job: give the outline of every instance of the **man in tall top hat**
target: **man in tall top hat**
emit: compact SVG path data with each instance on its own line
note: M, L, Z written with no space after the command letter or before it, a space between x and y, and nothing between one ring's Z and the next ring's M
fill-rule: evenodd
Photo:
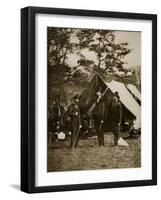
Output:
M79 139L79 134L81 126L81 116L79 104L79 95L75 95L73 98L73 103L69 106L68 111L68 115L70 116L71 120L71 139L70 146L72 149L78 145Z
M104 146L104 139L103 126L104 122L105 110L105 104L102 98L102 94L101 91L97 91L96 94L96 99L95 106L93 110L93 114L94 122L95 127L98 140L99 147L100 146Z

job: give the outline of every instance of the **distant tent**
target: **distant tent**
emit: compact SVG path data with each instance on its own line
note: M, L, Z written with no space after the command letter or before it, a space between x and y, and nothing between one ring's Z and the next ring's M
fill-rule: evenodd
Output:
M137 87L131 84L128 84L127 87L130 92L134 97L139 104L140 106L141 104L141 95L140 91L136 88Z
M135 67L135 68L132 75L131 79L132 81L136 86L138 90L141 90L141 69L138 65L138 67Z
M120 101L122 104L123 108L123 112L124 116L123 119L124 121L128 120L132 121L135 120L136 125L137 123L136 127L139 128L141 127L140 120L141 122L141 113L140 115L141 110L140 106L135 100L126 87L123 83L115 81L107 82L103 81L99 75L97 73L93 78L88 84L86 89L83 92L80 97L80 104L81 112L85 114L88 109L92 104L96 96L96 93L98 90L102 92L103 95L102 100L104 100L106 109L106 112L107 124L110 124L110 116L108 115L110 111L111 103L113 96L116 91L118 92L120 97Z

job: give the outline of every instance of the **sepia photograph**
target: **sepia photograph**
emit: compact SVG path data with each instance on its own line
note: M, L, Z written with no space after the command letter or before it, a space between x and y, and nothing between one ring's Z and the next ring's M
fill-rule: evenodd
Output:
M153 14L117 12L93 10L85 10L39 7L26 7L21 10L22 19L21 28L21 143L21 190L29 193L67 191L139 186L157 185L157 15Z
M47 96L48 100L47 107L47 125L48 129L47 134L47 171L52 172L82 170L92 170L130 168L141 168L141 31L133 31L94 29L47 27Z

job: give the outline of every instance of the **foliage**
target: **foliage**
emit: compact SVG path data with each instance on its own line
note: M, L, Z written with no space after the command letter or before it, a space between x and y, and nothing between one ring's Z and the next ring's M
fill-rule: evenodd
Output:
M61 92L63 85L66 81L71 82L77 84L82 84L87 83L92 75L96 72L103 78L109 77L109 80L114 77L118 79L122 79L121 74L126 73L124 67L125 62L124 57L132 51L128 47L128 43L126 42L117 44L115 41L115 31L105 30L83 29L61 28L52 27L48 27L47 36L48 44L47 48L48 52L47 56L48 56L48 95L50 100L52 93L52 89L53 85L57 85L57 86ZM79 56L76 66L70 66L69 59L72 54ZM85 55L81 54L84 49L88 52L92 52L95 56L95 59L91 58L90 59Z
M114 31L104 30L80 30L77 34L78 39L79 37L79 47L80 49L87 48L88 46L89 51L93 51L96 55L98 62L99 63L94 65L95 69L98 73L102 71L101 68L105 72L112 71L113 66L114 67L119 69L119 70L123 69L123 64L126 64L123 60L126 55L132 51L127 47L129 43L122 43L116 44L115 42L115 38Z

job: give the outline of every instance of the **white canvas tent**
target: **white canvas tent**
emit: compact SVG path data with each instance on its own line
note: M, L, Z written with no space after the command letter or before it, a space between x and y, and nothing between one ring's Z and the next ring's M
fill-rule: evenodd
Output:
M139 99L140 103L141 101L141 94L137 88L135 88L137 87L131 84L128 84L127 87L132 94L138 99Z
M107 83L106 83L109 89L114 93L117 91L119 94L121 103L136 117L136 122L135 120L134 128L137 129L141 128L141 108L140 106L133 97L128 90L125 85L126 84L116 81L112 80L111 82Z

